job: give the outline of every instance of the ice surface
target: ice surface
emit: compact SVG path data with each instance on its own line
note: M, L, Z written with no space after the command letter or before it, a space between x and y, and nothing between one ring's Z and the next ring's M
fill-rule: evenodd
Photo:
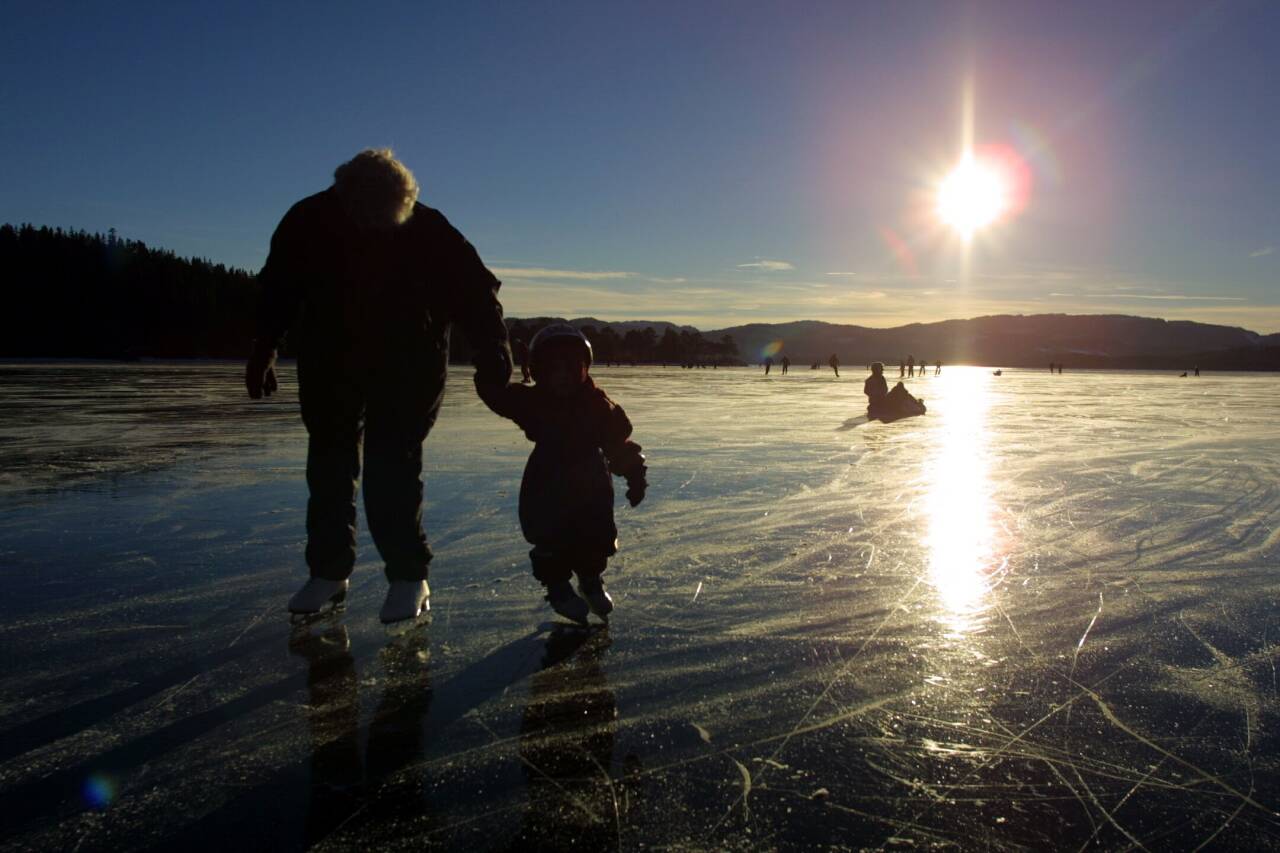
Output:
M634 511L618 496L622 548L606 577L618 606L610 627L583 633L556 627L529 572L514 508L527 440L475 400L466 371L454 370L440 423L427 442L427 526L435 552L431 625L390 638L376 619L385 586L376 553L364 537L347 610L295 629L283 605L303 579L304 441L290 369L279 398L243 400L239 365L11 365L0 368L0 644L0 845L27 849L263 848L718 849L887 847L1261 849L1280 844L1277 692L1280 382L1275 376L1033 372L954 368L908 383L930 414L892 424L863 423L862 371L811 371L596 369L597 381L627 409L650 461L649 499Z

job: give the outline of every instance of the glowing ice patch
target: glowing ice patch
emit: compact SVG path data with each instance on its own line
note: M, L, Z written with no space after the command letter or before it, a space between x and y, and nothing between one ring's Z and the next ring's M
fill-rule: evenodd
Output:
M97 773L90 776L83 785L82 794L85 801L90 807L97 809L106 809L115 798L117 793L114 781L105 774Z

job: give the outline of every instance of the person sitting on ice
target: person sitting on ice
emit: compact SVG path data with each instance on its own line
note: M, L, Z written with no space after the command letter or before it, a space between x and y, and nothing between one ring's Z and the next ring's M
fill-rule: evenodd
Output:
M534 546L529 552L534 576L546 587L546 599L559 615L585 625L589 611L606 620L614 605L601 580L609 558L619 550L613 510L614 494L610 473L625 478L628 486L626 495L633 508L643 500L647 486L645 460L639 445L629 439L633 428L625 412L589 376L593 350L588 340L572 325L560 323L545 327L535 335L530 345L530 366L535 385L492 386L476 381L477 392L493 412L513 420L535 444L524 471L519 498L519 515L524 538ZM577 575L579 596L569 581Z
M873 418L878 417L877 413L882 409L888 390L887 382L883 375L884 367L883 362L875 362L870 365L872 373L864 382L864 393L868 398L868 417Z
M925 410L923 401L912 396L900 380L891 391L887 388L887 382L883 376L884 366L882 362L876 362L871 365L872 375L868 377L864 384L864 392L868 398L868 406L867 410L869 419L892 420L912 415L924 414Z

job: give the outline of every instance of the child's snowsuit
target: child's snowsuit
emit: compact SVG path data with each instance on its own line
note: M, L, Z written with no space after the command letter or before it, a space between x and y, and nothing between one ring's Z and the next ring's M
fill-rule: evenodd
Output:
M481 398L496 413L515 421L535 445L524 470L519 499L519 517L525 539L535 546L530 552L534 576L545 584L569 580L574 573L588 577L600 575L606 568L607 558L618 552L617 531L613 514L614 493L610 473L628 478L643 477L645 470L640 446L629 439L632 427L624 411L587 377L578 392L569 398L556 397L544 386L511 384L499 389L476 385Z

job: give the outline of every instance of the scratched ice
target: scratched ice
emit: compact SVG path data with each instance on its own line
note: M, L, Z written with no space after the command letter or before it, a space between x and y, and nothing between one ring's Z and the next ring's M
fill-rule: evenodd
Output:
M434 622L390 639L375 619L384 586L376 553L364 537L348 609L298 631L287 624L282 604L303 578L304 439L288 370L283 397L256 404L240 399L239 365L125 366L14 365L0 369L0 643L0 846L35 849L241 848L679 849L861 847L1264 849L1280 845L1280 719L1277 696L1280 382L1277 376L1027 372L953 368L910 384L930 414L888 425L862 423L861 372L802 371L765 377L755 370L598 369L598 381L628 409L651 463L649 499L636 511L619 505L622 550L607 575L619 607L611 628L583 635L555 628L528 570L514 505L527 444L519 431L482 410L460 368L427 449Z

